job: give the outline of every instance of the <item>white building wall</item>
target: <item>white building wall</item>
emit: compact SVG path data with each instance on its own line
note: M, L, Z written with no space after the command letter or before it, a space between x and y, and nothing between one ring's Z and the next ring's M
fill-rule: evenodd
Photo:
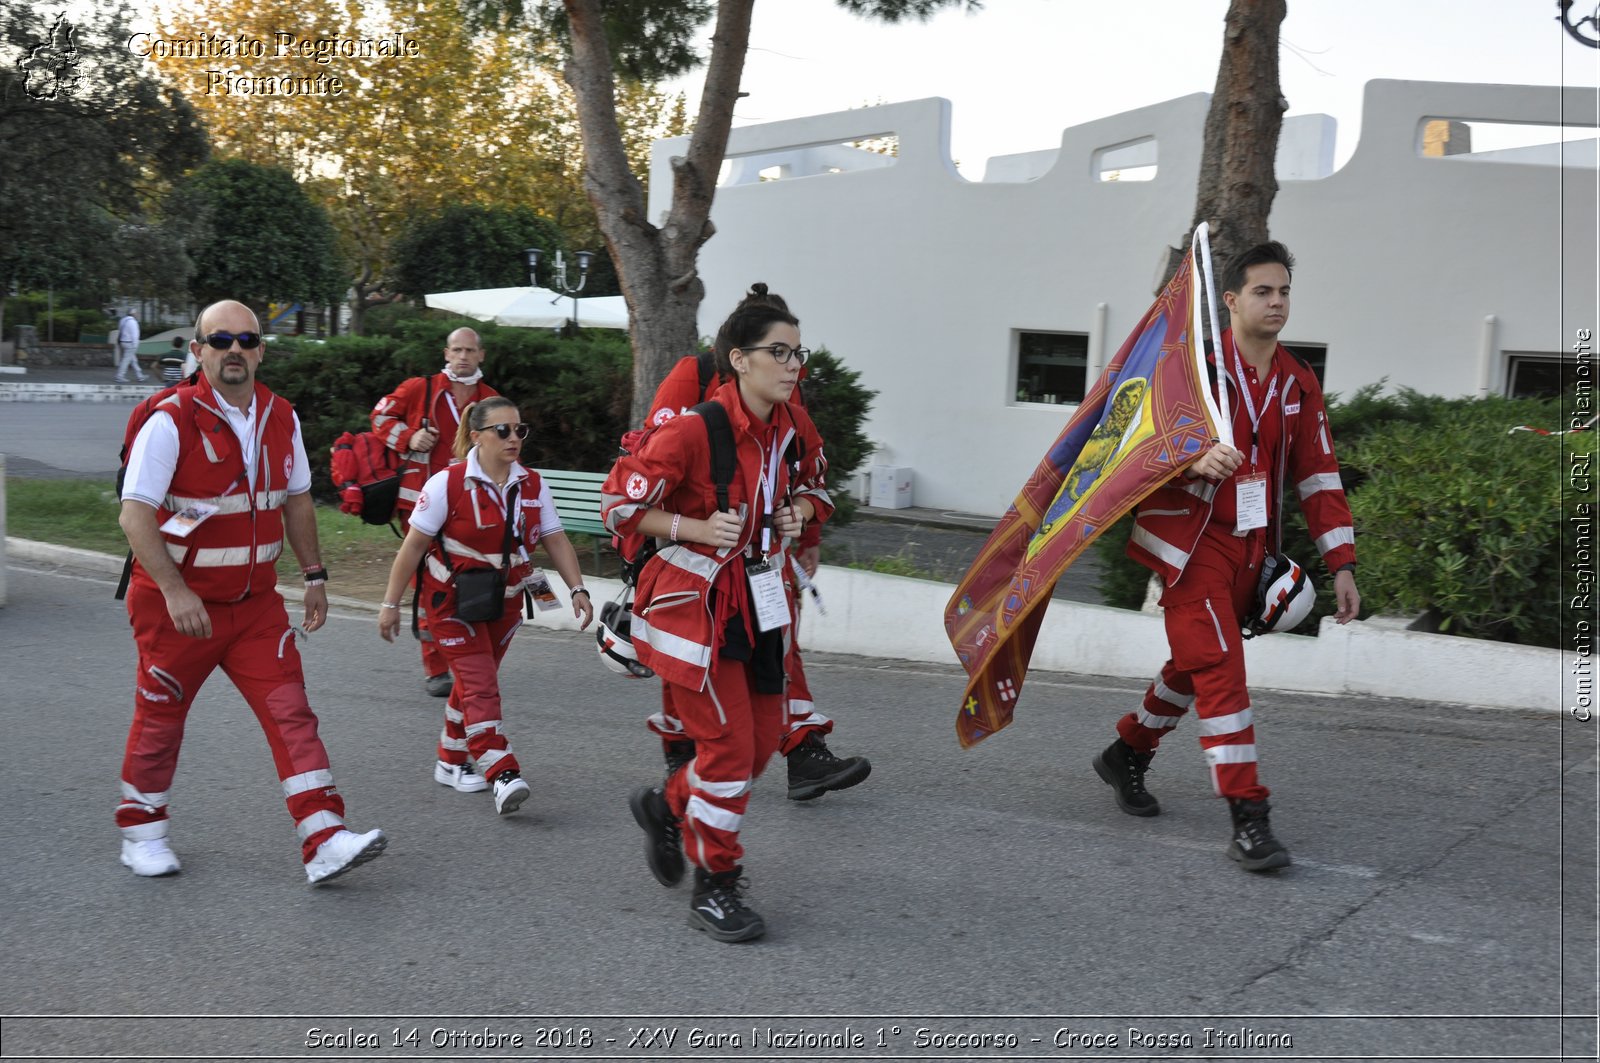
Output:
M1015 330L1088 332L1091 371L1116 350L1151 301L1164 250L1187 229L1194 199L1208 95L1197 94L1067 129L1048 169L1042 153L1008 157L980 183L962 179L949 160L949 102L929 99L741 128L730 138L729 155L771 167L793 152L792 177L757 183L753 165L729 168L736 181L719 188L712 217L718 231L699 256L707 291L699 327L709 336L752 281L764 281L791 302L807 345L830 347L878 393L867 429L884 462L915 470L915 504L987 514L1002 512L1070 415L1071 408L1016 402ZM1596 170L1418 156L1421 122L1430 117L1541 123L1595 124L1594 92L1533 87L1375 81L1367 86L1360 144L1346 166L1318 180L1282 180L1270 226L1297 254L1296 298L1285 340L1328 345L1327 387L1345 393L1379 379L1433 393L1478 394L1503 388L1506 351L1559 353L1579 326L1594 327ZM1332 120L1308 115L1279 156L1284 173L1326 172ZM1153 180L1101 182L1095 176L1103 152L1149 138L1158 168ZM685 150L682 139L656 143L650 213L659 221L670 201L669 159ZM889 166L877 155L842 173L853 153L838 145L887 132L899 137L899 156ZM1572 235L1562 254L1561 225Z

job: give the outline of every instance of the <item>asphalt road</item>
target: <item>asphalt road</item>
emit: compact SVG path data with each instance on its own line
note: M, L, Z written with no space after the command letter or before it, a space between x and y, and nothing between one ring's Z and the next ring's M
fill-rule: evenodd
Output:
M641 725L656 689L603 671L587 636L527 632L518 637L503 669L507 726L534 790L515 817L495 817L487 794L457 795L430 778L442 703L420 694L412 648L381 643L372 616L340 612L305 647L309 687L356 830L382 825L393 841L385 857L320 890L307 889L266 746L244 703L219 674L193 710L171 805L182 875L140 880L119 866L112 811L131 704L133 644L108 578L13 562L0 627L0 719L9 742L0 777L8 901L0 925L0 1056L67 1058L1155 1059L1174 1058L1594 1059L1596 762L1593 732L1560 719L1371 699L1256 694L1265 781L1275 786L1274 824L1297 862L1278 876L1249 876L1222 855L1228 829L1190 729L1168 743L1150 780L1166 811L1152 820L1121 815L1088 764L1139 691L1128 682L1055 673L1031 676L1014 727L967 752L956 748L952 721L961 686L958 669L824 654L808 661L819 707L840 720L833 747L873 758L866 784L804 805L784 800L781 763L757 783L744 834L752 901L770 926L762 941L723 946L686 927L687 890L663 890L647 873L625 795L659 774L659 753Z

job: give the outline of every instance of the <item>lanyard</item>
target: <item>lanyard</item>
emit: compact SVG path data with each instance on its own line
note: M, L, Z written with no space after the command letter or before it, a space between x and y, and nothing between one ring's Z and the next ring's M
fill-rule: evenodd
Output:
M475 494L489 493L502 517L503 523L507 528L509 536L514 538L519 556L523 560L527 560L529 556L522 535L523 514L521 505L513 507L509 505L510 495L513 490L518 490L524 481L509 476L506 485L502 488L491 481L477 480L478 490Z
M1252 440L1251 463L1254 468L1258 463L1259 435L1259 426L1261 415L1255 407L1251 393L1251 389L1245 377L1244 369L1237 345L1236 339L1233 339L1233 350L1236 378L1252 429ZM1262 413L1271 406L1278 384L1277 374L1274 373L1263 401Z
M773 503L781 456L773 433L771 458L768 458L763 448L760 485L763 498L762 541L761 549L764 558L770 554L771 548Z

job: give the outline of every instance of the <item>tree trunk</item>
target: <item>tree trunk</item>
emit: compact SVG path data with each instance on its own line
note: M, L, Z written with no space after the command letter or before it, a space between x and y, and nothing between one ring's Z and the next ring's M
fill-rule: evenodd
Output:
M1210 242L1220 300L1221 274L1229 257L1269 238L1268 219L1276 192L1275 159L1283 112L1288 108L1279 84L1279 31L1286 14L1286 0L1231 0L1225 20L1225 34L1217 81L1207 115L1194 219L1179 248L1171 251L1158 293L1175 273L1200 221L1210 222ZM1219 317L1226 328L1226 309L1219 304Z
M564 0L570 26L571 50L564 74L576 97L585 158L584 185L614 263L629 312L630 337L634 358L631 422L642 425L655 390L675 362L698 349L697 311L705 291L695 266L699 248L715 231L708 218L725 151L749 36L753 0L720 0L697 122L686 155L673 159L672 207L659 229L648 219L645 190L629 166L616 116L615 83L601 0Z

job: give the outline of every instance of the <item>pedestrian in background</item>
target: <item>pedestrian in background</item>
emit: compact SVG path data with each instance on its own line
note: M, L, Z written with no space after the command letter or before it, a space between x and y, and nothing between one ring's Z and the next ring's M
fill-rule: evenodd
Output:
M138 361L138 348L141 337L137 310L131 307L119 321L117 333L118 357L115 380L119 383L127 383L130 368L138 382L143 382L147 379Z

